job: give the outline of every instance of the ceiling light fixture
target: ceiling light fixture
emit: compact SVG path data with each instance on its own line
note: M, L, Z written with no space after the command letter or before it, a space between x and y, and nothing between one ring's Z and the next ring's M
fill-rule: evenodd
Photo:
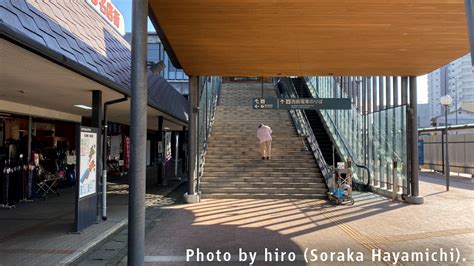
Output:
M94 108L84 105L79 104L77 105L73 105L76 107L88 110L92 110Z

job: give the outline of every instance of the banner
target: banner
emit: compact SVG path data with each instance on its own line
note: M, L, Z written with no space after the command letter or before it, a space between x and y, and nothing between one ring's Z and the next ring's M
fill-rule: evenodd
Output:
M124 166L125 170L127 170L129 169L130 157L130 138L128 136L124 136L123 148L124 150Z

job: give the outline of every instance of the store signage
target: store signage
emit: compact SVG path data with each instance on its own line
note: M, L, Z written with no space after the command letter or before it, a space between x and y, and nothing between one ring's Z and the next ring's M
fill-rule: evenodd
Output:
M130 163L130 151L131 153L130 146L130 138L127 136L125 136L124 139L124 167L127 171L129 169Z
M271 97L269 98L253 98L252 105L254 109L351 109L351 98L277 98Z
M116 30L122 35L125 35L125 24L124 19L122 15L118 9L114 6L111 0L86 0L87 3L98 13Z
M79 179L79 199L89 195L96 193L96 185L97 175L96 171L97 157L97 133L89 130L83 127L80 134L80 144Z

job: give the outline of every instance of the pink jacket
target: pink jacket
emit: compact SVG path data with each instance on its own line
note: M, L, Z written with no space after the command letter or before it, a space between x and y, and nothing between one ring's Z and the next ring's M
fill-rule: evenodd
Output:
M260 141L260 143L262 143L266 141L270 141L272 140L271 133L272 135L272 130L269 126L263 125L263 126L257 129L257 137Z

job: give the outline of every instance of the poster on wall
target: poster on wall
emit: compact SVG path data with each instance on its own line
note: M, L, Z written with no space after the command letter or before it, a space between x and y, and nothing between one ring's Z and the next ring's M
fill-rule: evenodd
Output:
M96 172L97 156L97 133L87 130L87 128L82 128L80 135L80 148L79 171L80 175L79 182L79 199L89 195L96 193L96 184L97 176Z

